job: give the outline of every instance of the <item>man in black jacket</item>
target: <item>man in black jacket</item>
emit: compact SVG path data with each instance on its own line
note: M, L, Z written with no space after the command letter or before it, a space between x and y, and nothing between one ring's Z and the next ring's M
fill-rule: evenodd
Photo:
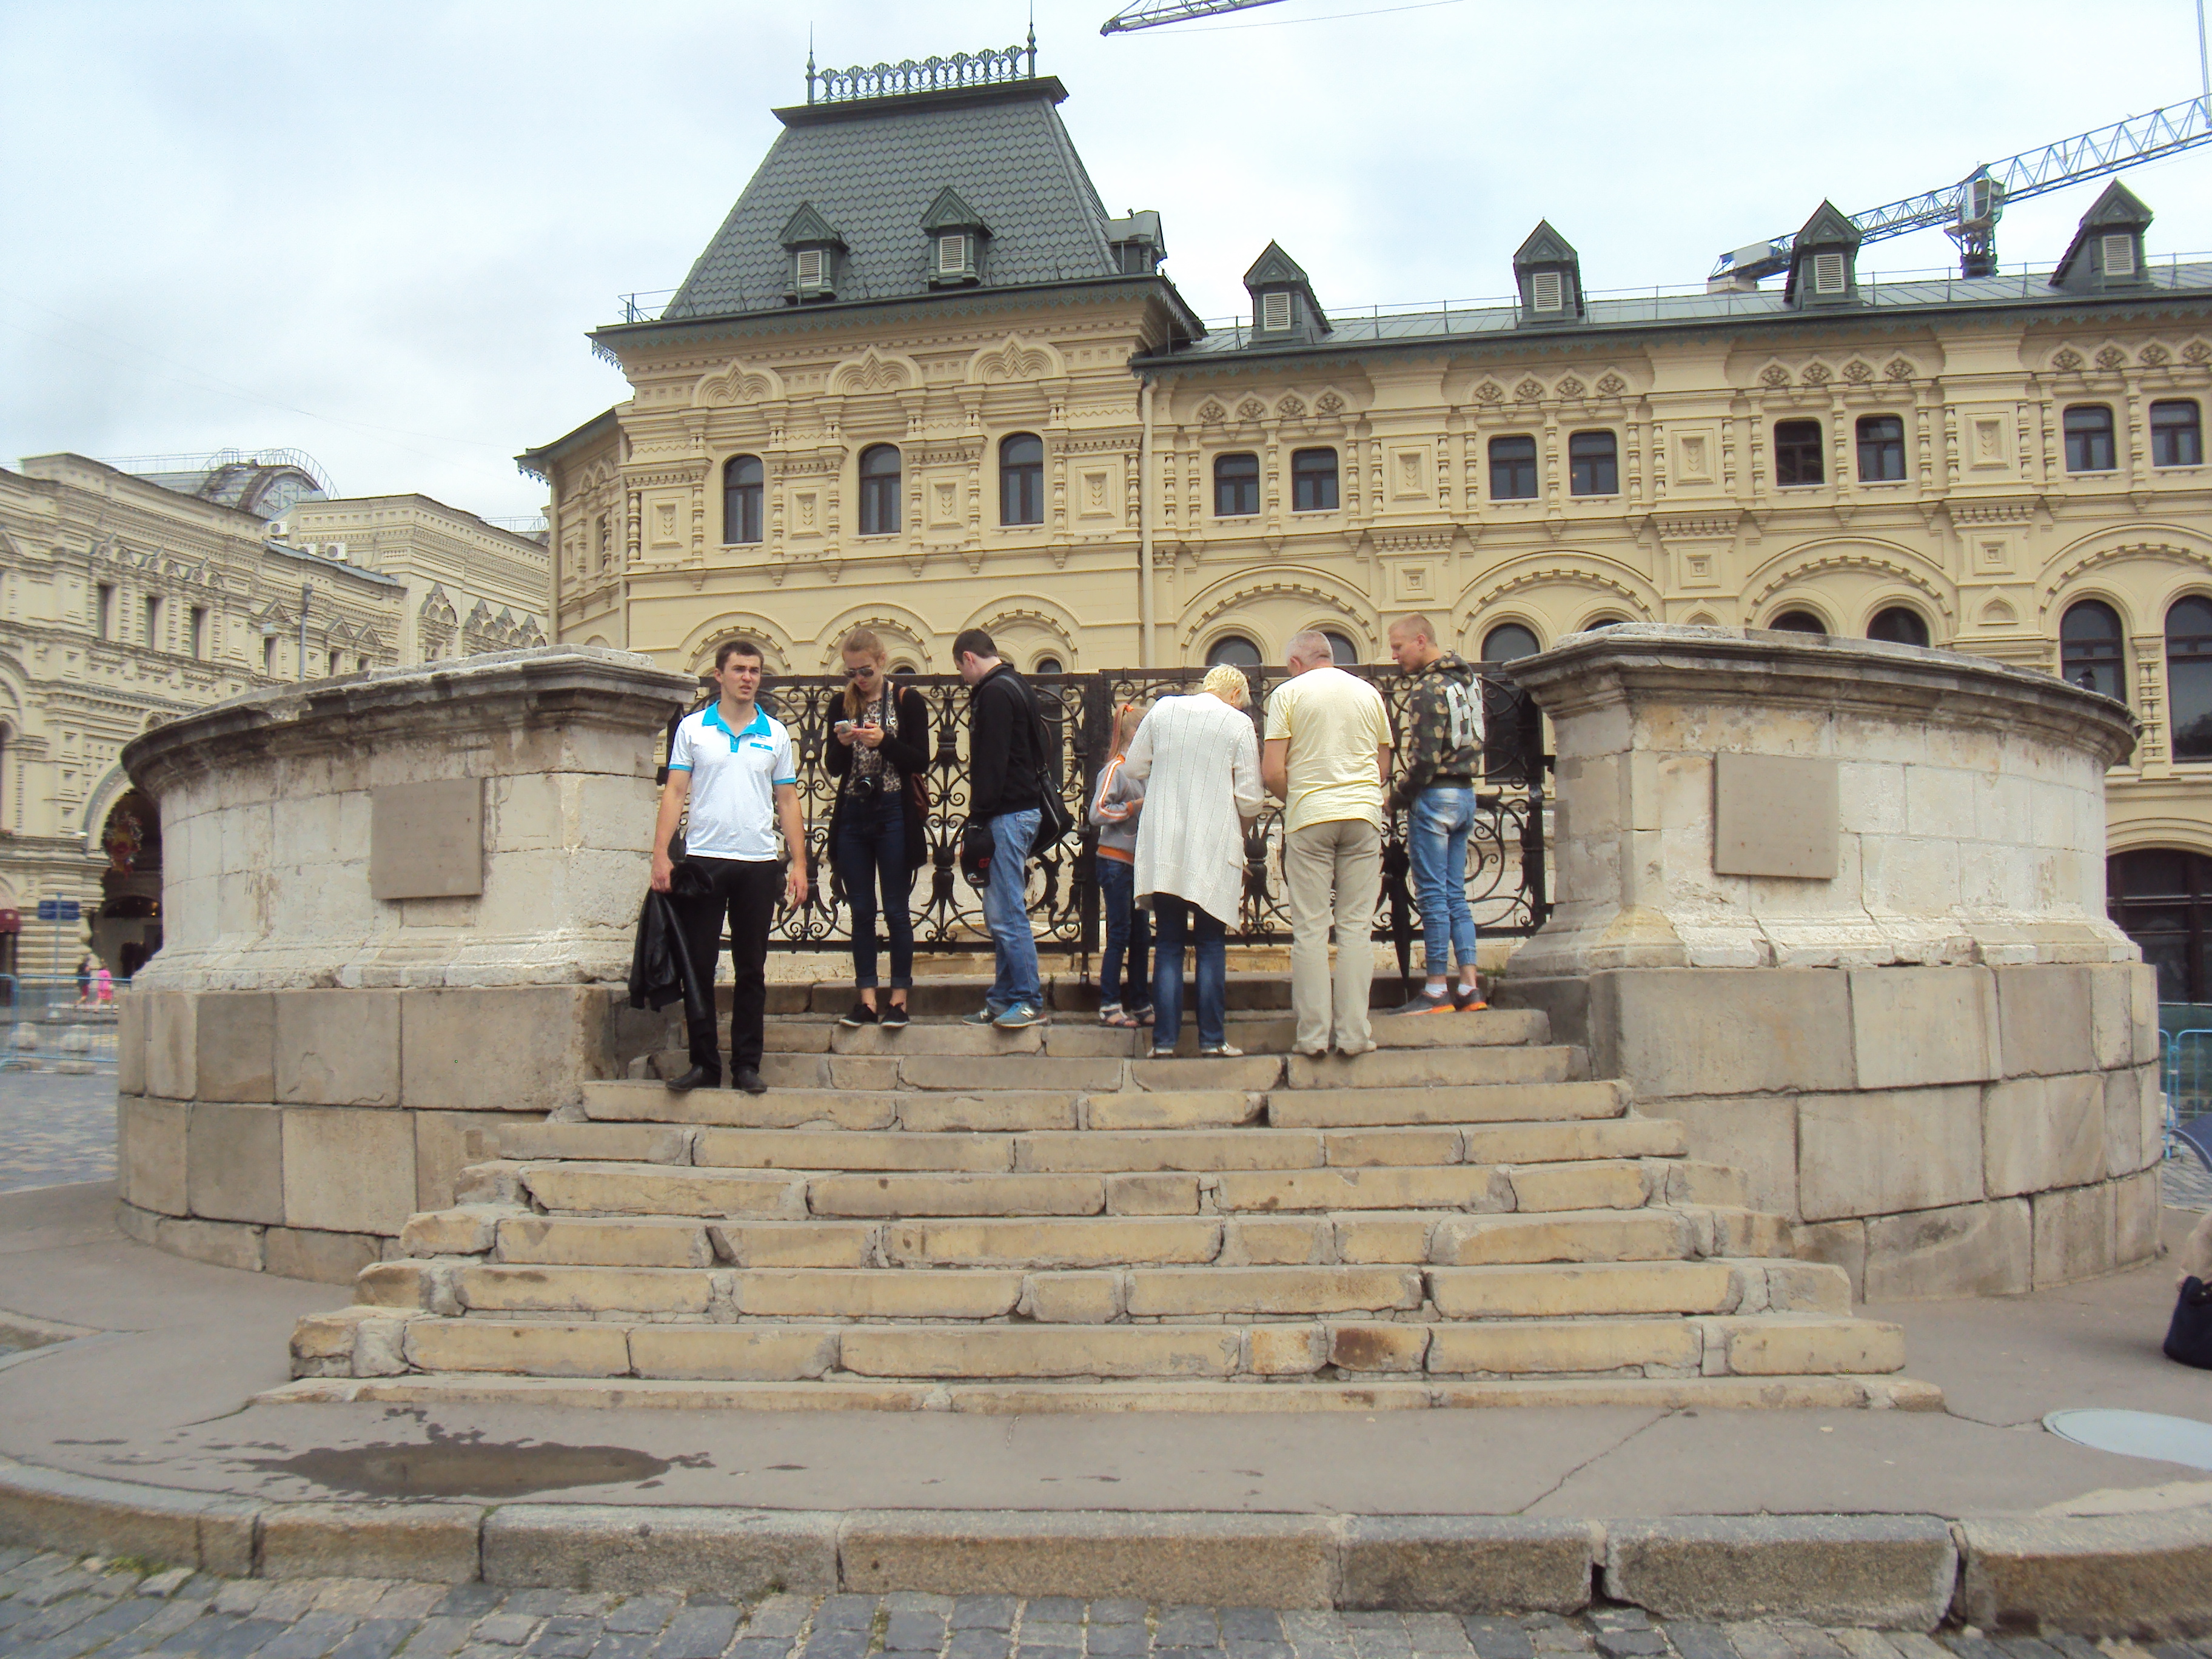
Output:
M966 849L971 864L977 851L988 851L989 867L983 894L984 916L994 943L996 975L983 1009L965 1018L967 1023L1016 1030L1043 1022L1038 957L1025 904L1026 862L1040 823L1043 781L1036 738L1036 721L1033 696L1019 675L1000 658L990 635L975 628L961 633L953 642L955 665L970 690L969 720L970 802Z

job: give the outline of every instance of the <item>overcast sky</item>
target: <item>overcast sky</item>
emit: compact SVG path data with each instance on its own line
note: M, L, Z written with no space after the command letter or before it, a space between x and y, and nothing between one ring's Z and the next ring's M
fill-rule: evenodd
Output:
M617 295L677 285L778 131L771 106L802 101L809 25L822 63L848 64L1014 43L1026 25L1021 0L0 0L0 463L64 449L99 457L294 446L315 456L343 494L419 491L486 515L533 513L544 496L511 460L627 395L582 337L617 315ZM1589 289L1696 285L1720 251L1798 226L1824 195L1850 213L1959 179L1973 166L2199 92L2193 0L1858 0L1836 7L1695 1L1302 0L1142 34L1099 37L1116 0L1037 0L1040 65L1070 89L1061 112L1109 209L1163 212L1172 276L1202 317L1242 309L1241 272L1272 236L1307 267L1325 307L1481 298L1509 289L1510 252L1541 216L1579 246ZM2212 146L2128 174L2159 216L2148 241L2159 254L2212 249ZM2054 260L2096 185L2017 205L1999 231L2003 265ZM1951 245L1934 230L1870 247L1862 267L1886 272L1948 264Z

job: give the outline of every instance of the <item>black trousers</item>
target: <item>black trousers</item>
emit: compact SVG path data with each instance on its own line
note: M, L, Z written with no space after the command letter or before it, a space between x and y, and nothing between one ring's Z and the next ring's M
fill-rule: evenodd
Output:
M732 1070L759 1067L764 1048L765 963L769 933L786 878L782 860L743 861L692 855L687 863L705 878L702 894L681 900L684 946L701 975L711 985L726 915L734 971L732 1030ZM707 999L708 1017L703 1022L687 1015L690 1060L720 1078L721 1072L711 996Z

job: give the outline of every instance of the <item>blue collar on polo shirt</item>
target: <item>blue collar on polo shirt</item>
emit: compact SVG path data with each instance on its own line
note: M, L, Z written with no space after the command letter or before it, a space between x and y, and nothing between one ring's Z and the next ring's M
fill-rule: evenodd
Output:
M734 747L739 737L756 736L767 737L769 733L769 716L757 703L753 717L742 733L732 733L723 716L719 699L707 707L702 724L722 731Z

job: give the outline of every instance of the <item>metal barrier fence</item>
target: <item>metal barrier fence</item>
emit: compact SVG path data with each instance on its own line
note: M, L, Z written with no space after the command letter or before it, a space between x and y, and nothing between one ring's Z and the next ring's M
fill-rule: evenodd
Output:
M6 1039L0 1049L0 1070L33 1070L70 1073L113 1073L117 1066L117 999L128 990L129 981L110 978L104 998L97 976L55 975L0 976L0 1020Z
M1046 851L1030 867L1030 908L1039 947L1089 957L1103 942L1102 908L1095 871L1096 832L1084 821L1090 793L1109 751L1115 711L1123 702L1197 690L1206 670L1193 668L1027 676L1046 713L1061 793L1079 828L1062 846ZM1546 772L1540 717L1532 702L1502 673L1481 670L1487 738L1475 827L1470 838L1467 888L1479 927L1492 934L1527 935L1548 915L1545 849ZM958 875L957 857L969 796L967 688L957 676L897 675L896 682L920 692L930 714L933 760L928 770L927 867L917 872L913 903L917 947L934 951L988 951L979 896ZM828 826L840 781L828 769L832 724L842 716L842 678L826 677L780 680L763 700L793 732L800 795L808 822L811 895L805 906L780 910L771 937L773 949L815 950L849 943L849 909L829 856ZM1281 863L1281 810L1272 799L1246 835L1244 888L1232 939L1244 943L1288 943L1290 930ZM1420 925L1401 818L1394 815L1385 830L1383 891L1375 937L1395 943L1402 972ZM1382 693L1395 732L1404 732L1412 680L1391 669L1358 668ZM1264 699L1287 671L1255 666L1245 671L1253 690L1251 715L1264 741Z

